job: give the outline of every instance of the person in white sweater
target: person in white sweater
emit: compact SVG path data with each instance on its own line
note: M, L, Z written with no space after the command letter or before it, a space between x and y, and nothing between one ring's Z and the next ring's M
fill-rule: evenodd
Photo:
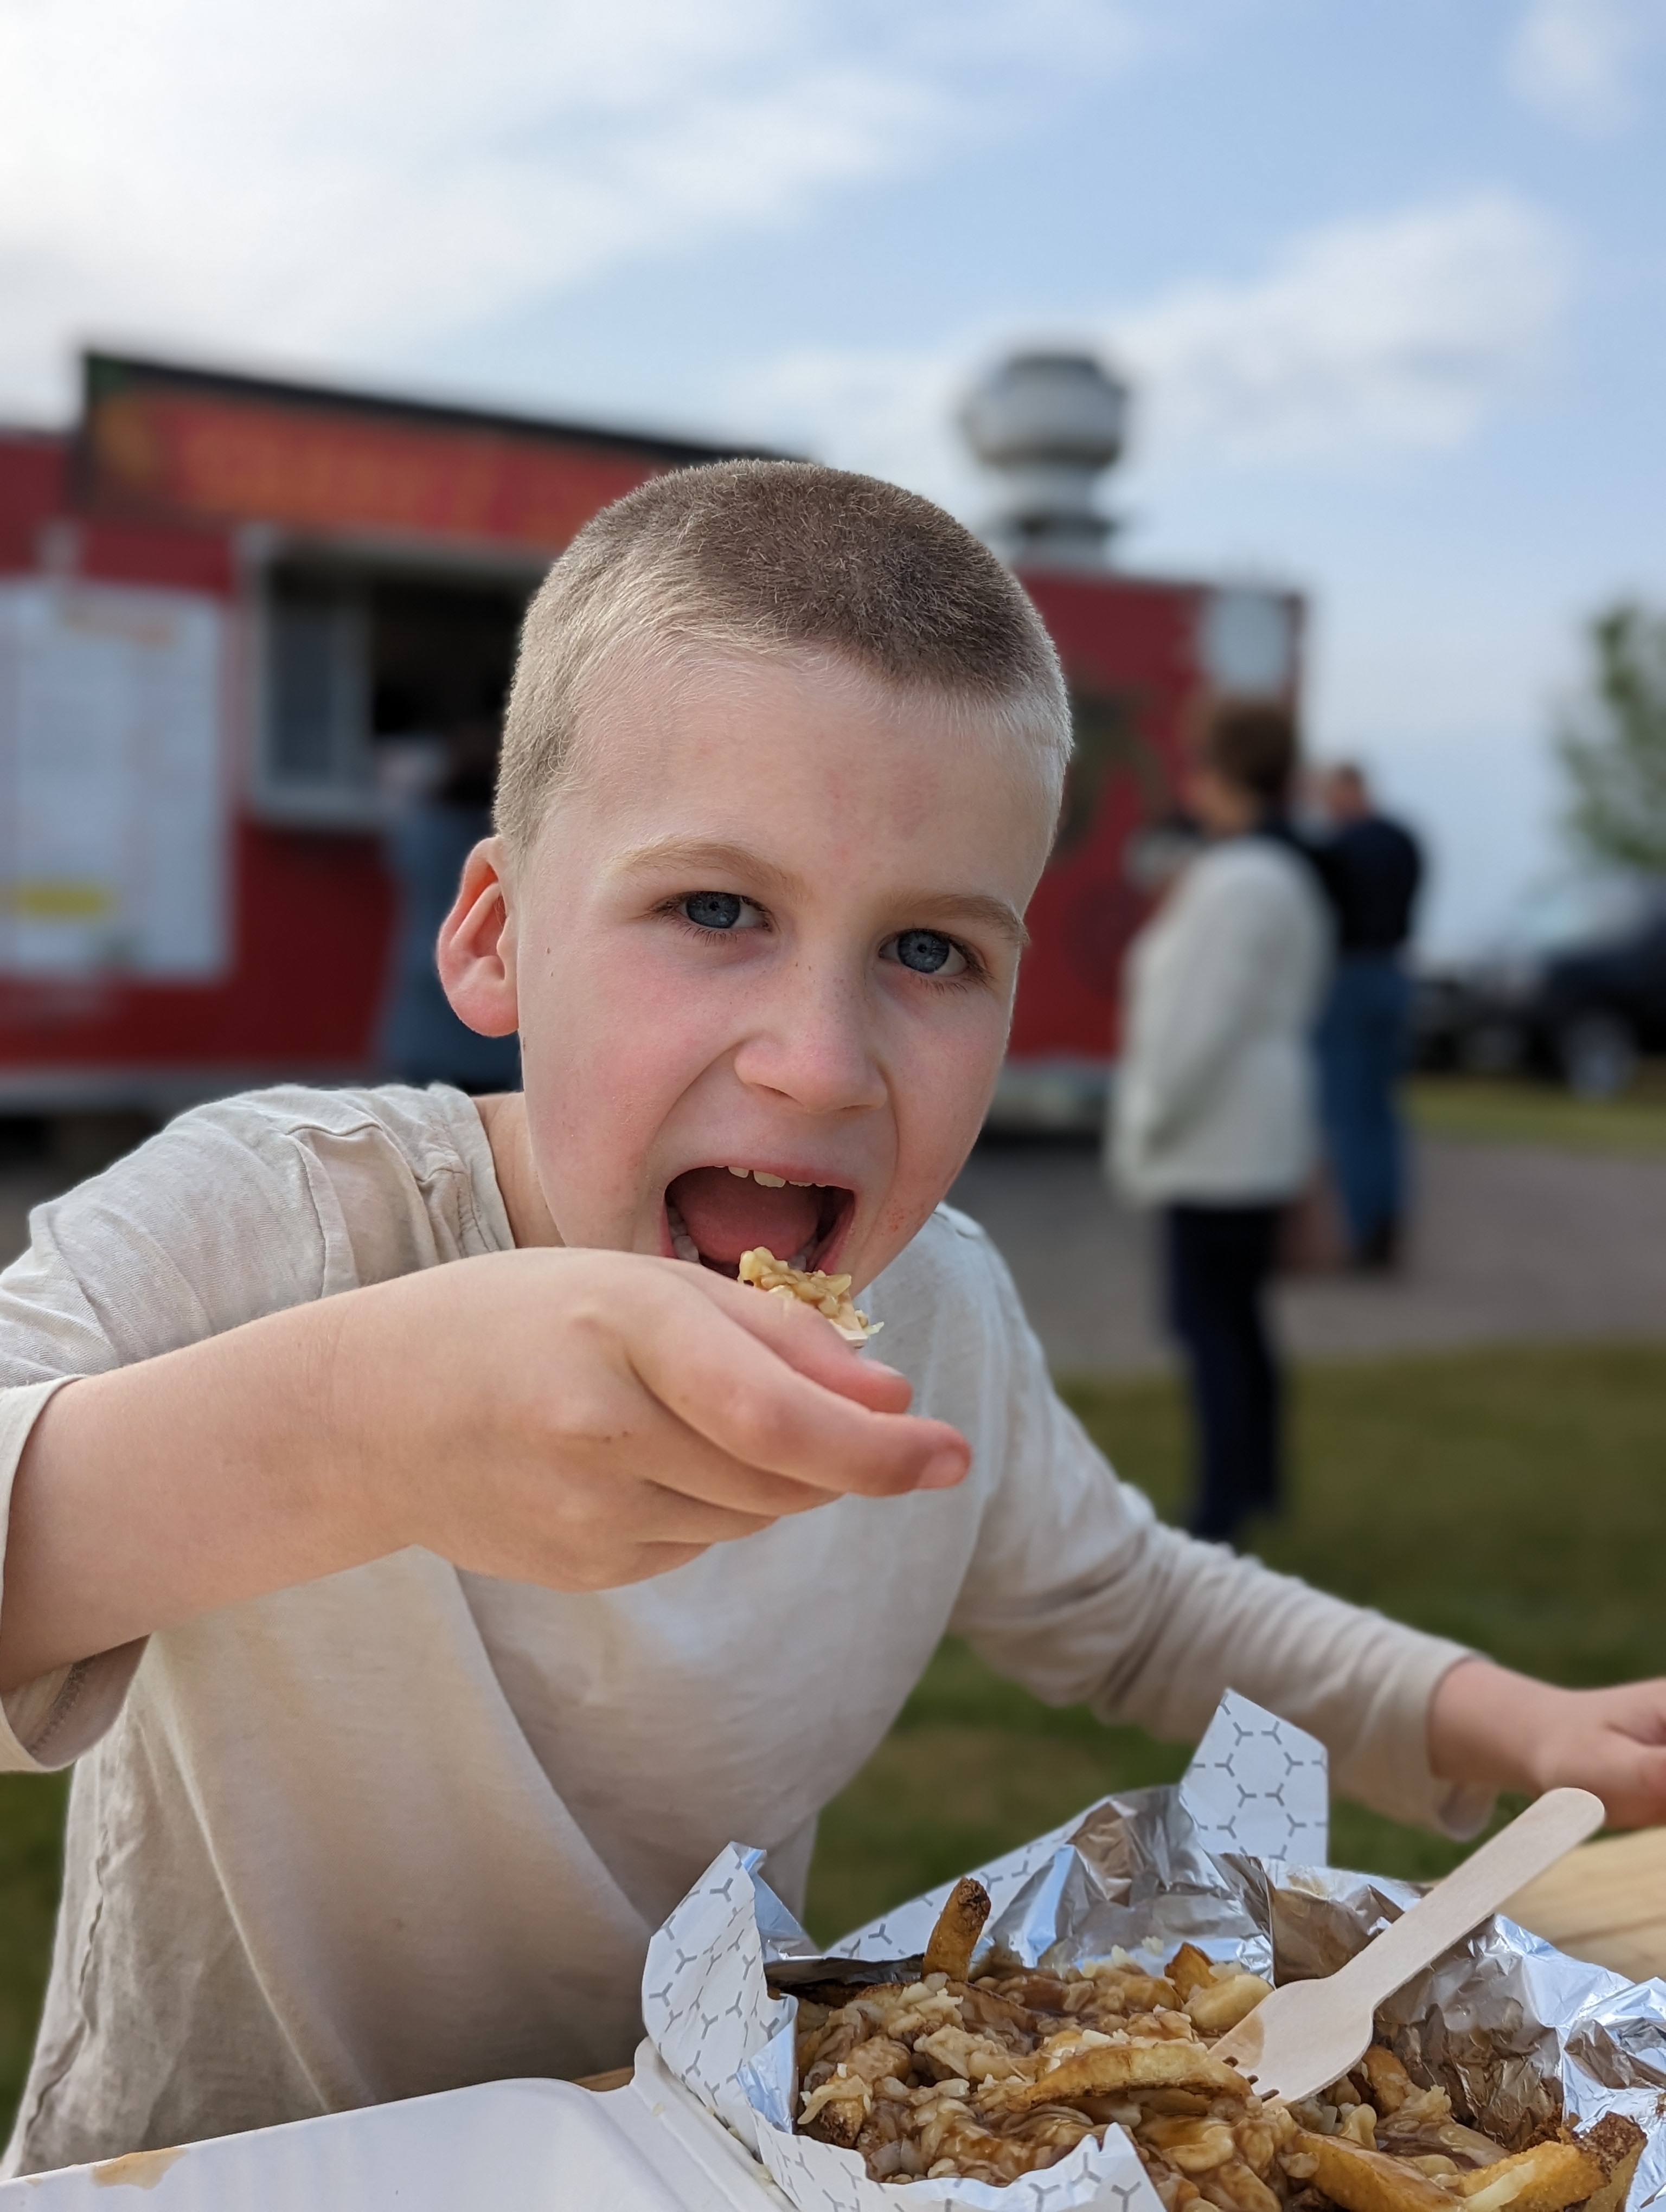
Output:
M1188 782L1187 800L1210 842L1184 869L1128 955L1124 1048L1114 1097L1113 1160L1122 1186L1137 1202L1163 1207L1169 1317L1188 1358L1198 1447L1193 1533L1231 1540L1251 1513L1277 1510L1280 1484L1280 1381L1263 1308L1283 1209L1308 1181L1316 1152L1310 1036L1329 963L1329 926L1313 867L1280 830L1297 752L1294 727L1281 708L1227 703L1215 712Z

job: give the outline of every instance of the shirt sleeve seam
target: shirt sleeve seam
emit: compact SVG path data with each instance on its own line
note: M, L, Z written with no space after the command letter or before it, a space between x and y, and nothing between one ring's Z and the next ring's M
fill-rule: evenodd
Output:
M45 1755L55 1738L60 1735L83 1696L88 1683L97 1663L96 1659L81 1659L71 1664L67 1678L46 1720L22 1747L33 1760L45 1765Z

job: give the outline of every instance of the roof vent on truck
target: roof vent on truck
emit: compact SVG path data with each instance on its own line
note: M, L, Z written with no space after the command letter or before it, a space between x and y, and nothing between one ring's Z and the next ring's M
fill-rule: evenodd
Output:
M985 374L968 394L960 411L960 425L976 456L1002 479L1002 499L984 532L995 550L1016 565L1097 568L1104 565L1115 524L1094 503L1097 479L1123 450L1128 405L1128 389L1087 353L1036 350L1015 353Z

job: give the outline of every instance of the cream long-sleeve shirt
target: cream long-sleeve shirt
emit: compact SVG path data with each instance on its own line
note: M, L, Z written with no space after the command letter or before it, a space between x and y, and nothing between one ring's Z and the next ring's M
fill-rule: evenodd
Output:
M1112 1163L1128 1195L1141 1202L1274 1203L1296 1194L1310 1174L1316 1148L1310 1034L1329 963L1329 924L1310 868L1286 846L1268 837L1243 836L1212 848L1193 861L1131 948L1126 971L1127 1016L1123 1053L1113 1095Z
M64 1892L42 2029L4 2171L22 2172L511 2075L579 2074L624 2060L636 2035L639 1972L651 1929L727 1839L768 1846L771 1879L797 1900L820 1808L867 1759L947 1629L1050 1703L1081 1702L1181 1740L1196 1735L1228 1683L1316 1732L1331 1746L1338 1786L1402 1817L1467 1829L1483 1807L1432 1777L1424 1749L1427 1700L1458 1651L1159 1526L1142 1496L1122 1485L1055 1396L1005 1270L980 1230L944 1207L864 1299L886 1326L885 1356L913 1379L919 1409L956 1423L973 1443L972 1473L955 1492L831 1504L632 1588L574 1596L468 1574L419 1549L219 1612L28 1686L6 1700L0 1764L34 1771L75 1761ZM0 1280L0 1504L33 1419L59 1380L118 1367L296 1304L512 1243L487 1141L471 1102L442 1089L267 1092L192 1112L113 1170L36 1213L31 1249Z

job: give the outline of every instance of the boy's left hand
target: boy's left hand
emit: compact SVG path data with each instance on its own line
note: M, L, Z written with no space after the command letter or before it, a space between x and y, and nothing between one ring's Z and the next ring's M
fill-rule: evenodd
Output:
M1657 1679L1593 1690L1560 1689L1476 1658L1456 1664L1443 1679L1432 1699L1428 1723L1431 1765L1444 1779L1489 1784L1535 1795L1557 1786L1581 1786L1602 1797L1611 1826L1636 1828L1666 1821L1666 1680Z

